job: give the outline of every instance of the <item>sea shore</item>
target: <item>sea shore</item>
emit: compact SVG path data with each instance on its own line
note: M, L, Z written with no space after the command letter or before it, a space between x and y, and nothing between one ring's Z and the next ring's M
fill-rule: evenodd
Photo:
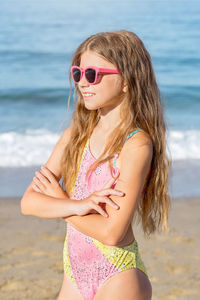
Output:
M20 198L0 198L0 228L1 250L0 273L0 299L13 300L41 300L45 299L56 300L61 287L63 275L62 253L66 230L66 222L62 219L44 219L31 216L25 216L21 214L20 207ZM200 198L179 198L177 199L172 199L172 203L169 220L170 229L168 233L154 234L148 239L145 238L139 226L134 228L135 235L139 245L140 252L149 274L153 289L153 300L200 300L200 275L199 271L200 261L200 236L199 232L200 224Z

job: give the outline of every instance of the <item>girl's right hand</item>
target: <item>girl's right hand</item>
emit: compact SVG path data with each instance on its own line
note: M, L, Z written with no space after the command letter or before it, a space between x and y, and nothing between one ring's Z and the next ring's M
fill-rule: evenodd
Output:
M108 215L104 210L101 205L102 203L103 207L106 203L107 204L116 209L120 207L110 199L109 196L114 195L120 196L124 197L125 193L115 190L111 188L113 184L116 180L119 175L119 172L116 177L112 178L105 184L102 190L96 191L86 198L82 200L78 200L77 202L76 215L82 216L90 213L94 213L95 211L105 217L108 217Z

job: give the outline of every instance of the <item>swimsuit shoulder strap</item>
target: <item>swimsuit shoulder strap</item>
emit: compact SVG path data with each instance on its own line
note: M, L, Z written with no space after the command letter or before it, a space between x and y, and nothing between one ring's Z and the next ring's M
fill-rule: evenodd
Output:
M136 133L141 131L139 130L135 130L131 132L126 138L123 144L131 137Z
M140 130L135 130L133 131L128 135L123 143L123 144L131 137L136 133L142 131ZM116 161L118 157L121 150L117 151L117 152L114 156L113 162L113 166L116 167Z

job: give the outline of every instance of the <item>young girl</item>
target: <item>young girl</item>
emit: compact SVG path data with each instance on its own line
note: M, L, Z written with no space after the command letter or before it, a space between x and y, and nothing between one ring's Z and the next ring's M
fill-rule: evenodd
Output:
M41 168L26 191L21 201L21 209L23 214L47 218L64 218L67 223L67 232L63 250L64 270L63 284L57 300L111 300L147 300L151 299L152 292L146 269L139 253L138 245L132 229L132 221L141 221L144 233L148 235L163 228L167 229L169 202L167 187L169 161L166 156L165 127L160 96L151 62L150 56L142 42L136 34L123 30L122 31L101 33L93 35L84 41L77 49L72 60L71 74L77 96L77 102L71 125L65 131L58 142L45 166ZM58 184L61 176L64 184L65 190Z

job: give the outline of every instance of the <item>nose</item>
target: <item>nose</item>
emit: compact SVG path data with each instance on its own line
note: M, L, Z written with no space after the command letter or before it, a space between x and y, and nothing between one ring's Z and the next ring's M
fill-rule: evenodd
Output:
M85 77L85 73L84 73L81 79L78 84L80 87L88 87L90 85L88 81L87 81Z

